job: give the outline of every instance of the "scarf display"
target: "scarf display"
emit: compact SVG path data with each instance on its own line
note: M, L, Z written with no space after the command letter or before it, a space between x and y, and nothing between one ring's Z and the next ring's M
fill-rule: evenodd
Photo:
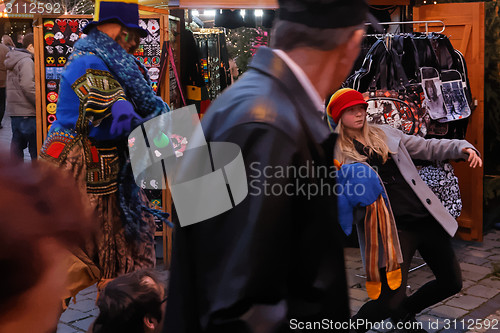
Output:
M135 111L142 117L152 118L164 112L169 111L168 105L156 96L152 88L150 79L147 74L147 69L132 55L127 53L122 47L106 34L94 28L89 33L86 37L77 41L74 46L74 51L68 60L67 67L73 61L82 55L94 54L102 59L113 75L123 88L129 101L134 104Z
M365 268L367 276L366 288L368 295L371 299L378 299L381 292L381 282L379 268L379 252L380 248L379 239L381 239L386 268L386 274L389 287L394 290L400 287L402 279L400 264L402 256L394 218L388 207L385 191L377 174L370 166L362 163L342 164L338 169L337 174L338 183L343 190L338 196L339 223L347 236L352 232L353 212L356 207L365 207L366 211L364 224L365 234ZM357 191L347 190L350 189L363 188L362 195Z

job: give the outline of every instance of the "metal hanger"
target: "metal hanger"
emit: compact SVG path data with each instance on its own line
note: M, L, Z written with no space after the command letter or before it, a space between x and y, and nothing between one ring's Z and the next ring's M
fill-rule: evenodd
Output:
M445 24L443 21L439 20L429 20L427 21L409 21L401 22L403 21L385 22L381 22L378 24L383 25L393 25L414 24L425 24L425 33L426 35L430 33L439 34L445 31ZM442 27L440 31L429 31L429 24L431 24L432 23L438 23L442 25ZM373 36L379 38L385 38L387 34L367 34L364 36ZM365 23L366 26L371 25L371 23Z

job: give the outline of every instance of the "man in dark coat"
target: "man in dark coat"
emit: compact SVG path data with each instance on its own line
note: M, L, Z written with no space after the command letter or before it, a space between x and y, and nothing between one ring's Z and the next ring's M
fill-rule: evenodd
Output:
M165 327L164 332L172 333L183 332L284 332L306 328L342 331L347 329L349 310L343 252L337 215L333 158L335 135L331 133L323 118L325 97L338 88L349 72L359 52L368 5L362 0L280 0L279 18L272 33L273 48L260 47L247 72L215 101L204 116L202 123L207 142L225 141L238 144L241 149L246 169L249 191L248 196L232 209L211 219L176 229Z

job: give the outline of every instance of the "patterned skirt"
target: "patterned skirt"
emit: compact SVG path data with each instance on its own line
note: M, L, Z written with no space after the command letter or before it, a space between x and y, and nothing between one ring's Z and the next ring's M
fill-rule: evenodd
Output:
M76 180L78 188L94 213L96 226L95 231L84 248L74 252L76 257L87 266L96 265L90 270L95 273L97 267L99 274L89 279L87 276L84 280L94 281L81 283L90 285L101 279L108 279L143 268L154 267L155 263L154 234L155 228L154 218L145 212L141 218L147 227L141 229L142 234L134 240L127 240L125 236L122 215L119 205L117 186L118 173L120 169L118 154L118 150L114 148L98 149L90 144L90 142L75 134L68 137L68 132L51 132L40 151L40 159L48 162L58 164L60 168L71 173ZM147 199L143 191L139 191L140 201L147 205ZM85 285L73 289L85 289ZM73 271L69 275L78 276ZM70 281L77 286L77 281Z

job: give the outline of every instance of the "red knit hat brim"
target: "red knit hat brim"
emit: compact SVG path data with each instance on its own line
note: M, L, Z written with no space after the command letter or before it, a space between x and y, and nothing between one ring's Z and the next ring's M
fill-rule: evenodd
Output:
M327 109L328 114L333 120L337 125L345 109L357 105L363 105L368 106L368 103L364 99L361 93L353 89L348 88L344 88L334 94L330 100Z

